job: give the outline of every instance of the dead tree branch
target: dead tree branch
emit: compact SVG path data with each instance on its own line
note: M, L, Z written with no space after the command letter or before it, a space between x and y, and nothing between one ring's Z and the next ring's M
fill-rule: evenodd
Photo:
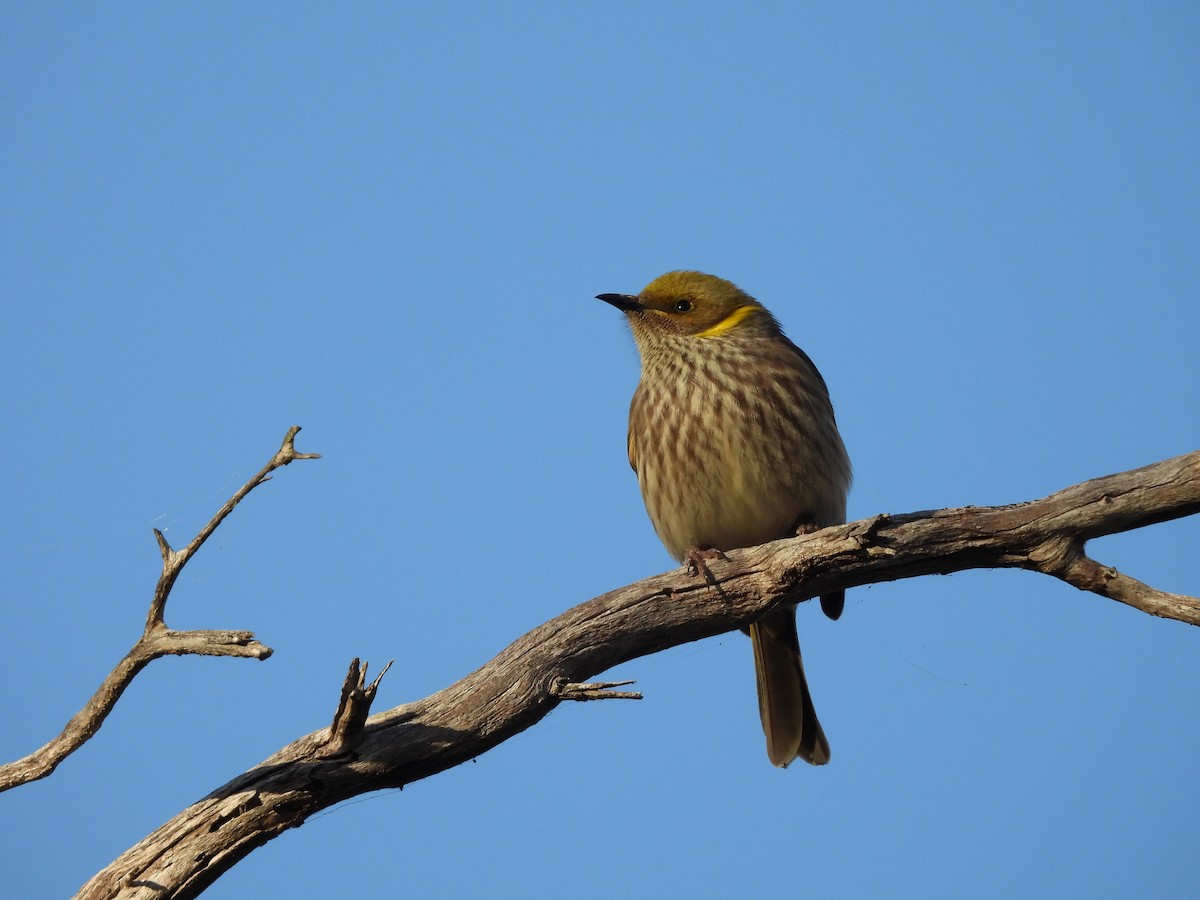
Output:
M333 726L301 738L176 816L114 861L80 890L79 898L191 898L252 850L337 802L369 791L400 787L470 760L536 723L560 702L592 689L586 679L611 667L660 650L742 627L778 603L871 583L979 568L1022 568L1040 572L1149 613L1200 625L1200 599L1153 589L1091 560L1083 551L1087 540L1200 512L1200 451L1146 467L1083 483L1036 501L1001 507L970 507L872 518L730 554L728 561L713 561L713 588L679 569L593 598L526 634L472 674L430 697L383 712L338 736L341 711ZM364 678L351 668L355 688Z
M272 654L271 648L259 643L250 631L208 630L175 631L168 628L164 620L165 607L172 588L183 569L207 539L250 491L269 479L271 472L296 460L320 458L318 454L301 454L294 449L294 438L301 429L297 426L288 431L280 448L263 468L238 490L186 546L179 550L172 550L161 530L153 529L162 557L162 570L155 589L143 633L127 654L108 675L84 707L72 717L58 736L26 757L0 767L0 792L50 775L63 760L95 735L126 689L141 670L152 661L165 655L195 655L241 657L264 660Z

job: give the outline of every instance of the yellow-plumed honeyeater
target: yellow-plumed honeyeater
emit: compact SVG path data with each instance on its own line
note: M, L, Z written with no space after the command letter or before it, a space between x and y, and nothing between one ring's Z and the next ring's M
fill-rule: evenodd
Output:
M625 312L641 357L641 376L630 406L628 452L651 521L670 555L707 574L704 561L732 549L749 547L845 521L846 497L851 481L851 464L837 428L826 384L809 357L785 336L774 316L758 302L727 280L694 271L673 271L654 280L637 295L602 294L597 297ZM774 610L750 626L761 719L771 763L784 767L797 757L817 765L829 762L829 745L815 713L805 677L797 635L794 604ZM825 613L836 620L844 606L844 591L820 598Z

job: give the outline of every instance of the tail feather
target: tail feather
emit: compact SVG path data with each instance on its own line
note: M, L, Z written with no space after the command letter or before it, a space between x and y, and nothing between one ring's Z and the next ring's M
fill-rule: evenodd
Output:
M785 767L797 757L813 765L822 765L830 760L830 750L826 737L817 718L804 674L795 622L795 608L786 608L771 613L749 627L753 645L760 714L770 760L776 766Z
M823 611L828 618L835 621L839 619L844 609L845 601L845 591L844 590L820 596L820 603Z

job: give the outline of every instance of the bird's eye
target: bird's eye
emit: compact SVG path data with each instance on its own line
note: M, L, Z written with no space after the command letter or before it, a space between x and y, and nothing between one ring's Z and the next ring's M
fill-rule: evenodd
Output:
M676 312L685 313L691 310L693 305L691 301L684 299L680 299L673 305Z

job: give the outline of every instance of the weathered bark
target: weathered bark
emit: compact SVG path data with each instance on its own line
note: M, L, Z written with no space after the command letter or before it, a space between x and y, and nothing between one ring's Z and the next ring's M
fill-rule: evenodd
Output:
M785 598L795 600L865 584L979 568L1022 568L1038 571L1154 615L1200 625L1200 599L1156 590L1092 560L1083 553L1086 540L1200 512L1200 451L1139 469L1086 482L1037 501L1001 507L973 507L875 517L743 551L711 564L712 586L678 569L596 597L529 632L469 676L431 696L360 721L374 694L354 662L333 726L301 738L174 817L95 876L77 896L87 898L191 898L256 847L334 803L369 791L402 786L473 758L536 723L562 700L602 697L610 685L580 683L620 663L670 647L742 627Z

